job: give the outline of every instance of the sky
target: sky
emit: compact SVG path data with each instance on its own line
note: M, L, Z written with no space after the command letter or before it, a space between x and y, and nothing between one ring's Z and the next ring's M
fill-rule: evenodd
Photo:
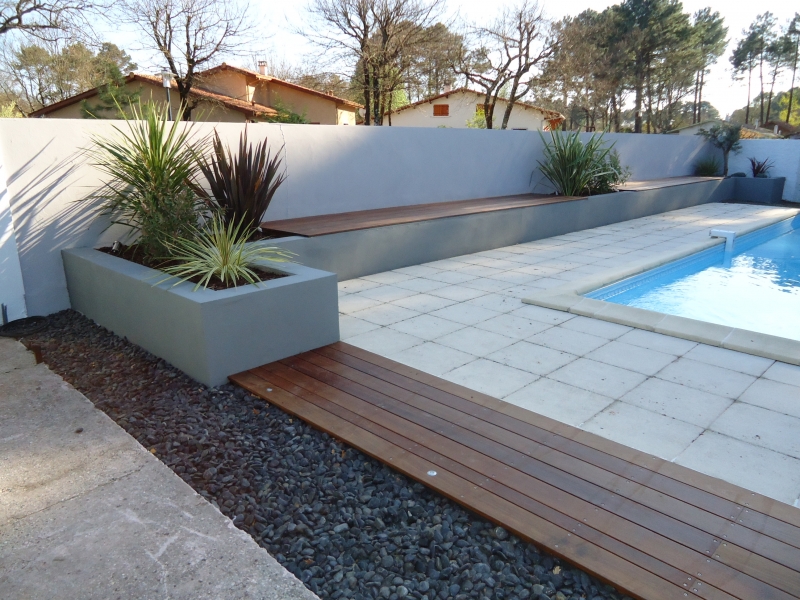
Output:
M725 116L746 104L747 95L744 83L733 81L728 57L744 29L762 12L771 11L783 26L800 8L796 0L769 0L763 4L749 0L683 0L684 10L691 13L708 6L722 15L728 28L729 45L725 53L711 69L704 88L704 97ZM257 45L275 61L298 65L307 62L313 63L315 50L304 37L295 31L304 25L307 0L251 0L252 7L263 23L259 33L263 36ZM444 18L470 22L484 22L509 2L488 0L447 0ZM540 0L546 15L555 20L568 15L575 15L589 8L600 11L616 2L609 0ZM107 36L110 41L114 41L130 52L143 70L156 70L160 63L150 55L137 49L135 33L116 30ZM789 89L789 79L785 78L776 89ZM240 58L239 63L248 67L250 59Z

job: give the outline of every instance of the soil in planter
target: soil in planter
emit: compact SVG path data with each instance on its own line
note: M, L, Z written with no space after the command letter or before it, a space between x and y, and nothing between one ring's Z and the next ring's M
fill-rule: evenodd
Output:
M47 328L27 339L43 348L44 361L213 504L323 599L414 599L599 600L623 598L615 589L525 542L363 454L314 429L233 385L208 389L157 358L70 310L49 316Z
M119 250L115 251L110 247L99 248L98 250L105 253L122 258L141 265L157 270L161 270L165 267L175 263L172 261L150 261L145 259L141 252L138 252L135 245L121 245ZM228 289L239 286L250 285L250 282L240 277L233 285L227 285L215 278L208 283L207 288L216 291ZM282 278L287 275L268 270L257 267L250 267L254 272L261 282ZM188 279L187 281L195 284L200 283L202 277L198 276ZM179 278L174 278L175 282L179 281ZM165 272L165 278L169 275Z

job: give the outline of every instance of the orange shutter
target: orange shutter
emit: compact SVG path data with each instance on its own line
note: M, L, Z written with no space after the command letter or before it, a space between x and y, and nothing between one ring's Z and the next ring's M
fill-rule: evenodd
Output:
M442 117L449 116L449 104L440 104L436 105L433 105L433 115Z

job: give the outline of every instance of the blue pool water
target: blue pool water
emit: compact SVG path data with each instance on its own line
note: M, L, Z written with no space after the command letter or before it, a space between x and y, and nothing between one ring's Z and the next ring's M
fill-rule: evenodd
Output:
M586 297L793 339L800 340L800 215L736 239L732 252L726 253L723 245L710 249L587 294Z

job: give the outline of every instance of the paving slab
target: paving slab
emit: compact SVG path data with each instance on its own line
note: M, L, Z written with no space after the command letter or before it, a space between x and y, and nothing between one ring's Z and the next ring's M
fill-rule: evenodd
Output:
M227 518L84 397L43 365L33 366L22 344L0 337L0 355L7 371L0 376L0 585L0 598L53 599L161 598L186 599L250 598L268 600L312 600L317 597Z

